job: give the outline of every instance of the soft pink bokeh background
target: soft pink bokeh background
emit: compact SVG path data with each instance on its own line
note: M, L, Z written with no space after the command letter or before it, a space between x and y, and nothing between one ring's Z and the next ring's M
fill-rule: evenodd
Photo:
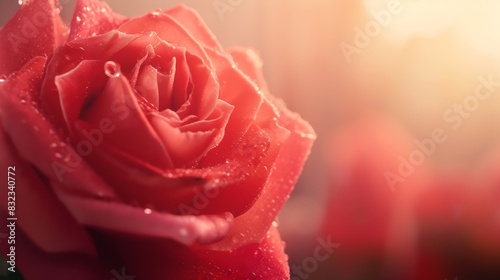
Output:
M400 14L392 15L391 22L372 38L370 44L354 55L350 64L340 49L341 42L352 44L358 27L362 29L372 20L372 13L386 9L391 0L275 0L242 0L221 18L213 6L214 0L154 0L134 1L106 0L114 10L127 16L139 15L157 8L166 9L178 3L183 3L197 10L224 47L247 46L256 49L263 59L265 75L272 93L284 99L288 107L310 122L318 134L318 139L295 190L280 217L280 228L293 264L299 263L312 253L326 210L331 208L327 201L335 201L341 205L342 201L330 200L327 196L343 183L351 166L344 160L354 154L365 154L369 157L387 157L388 166L397 167L399 155L407 157L414 141L430 137L431 132L437 128L444 128L448 137L415 173L417 183L412 184L418 188L424 177L439 178L449 174L464 174L476 178L488 173L488 158L495 158L500 140L500 97L494 94L483 102L454 131L449 128L450 124L443 120L443 113L472 94L480 76L493 75L495 81L500 81L500 39L499 3L495 1L399 1L404 8ZM17 6L17 1L1 0L0 23L4 23ZM387 193L388 186L378 186L375 180L367 185L387 188L369 195L359 189L359 199L375 200ZM366 164L378 172L375 176L382 177L385 169L368 160ZM62 1L66 18L72 13L73 1ZM390 226L405 228L409 223L400 222ZM333 207L338 213L349 207ZM358 130L365 125L370 129ZM370 149L375 138L378 142Z

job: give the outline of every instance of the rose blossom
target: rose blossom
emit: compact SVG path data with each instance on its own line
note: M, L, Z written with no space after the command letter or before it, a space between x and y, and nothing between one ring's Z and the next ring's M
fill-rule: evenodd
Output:
M272 222L293 188L315 136L309 125L269 94L262 76L260 59L249 49L224 50L195 12L181 5L164 12L156 11L140 17L128 18L113 13L106 4L93 0L79 0L69 29L60 21L58 8L53 0L31 0L22 4L19 11L0 31L0 102L2 166L16 165L17 218L16 266L26 279L85 279L109 279L117 272L124 271L141 279L290 279L283 242ZM2 213L7 214L6 199L1 199Z

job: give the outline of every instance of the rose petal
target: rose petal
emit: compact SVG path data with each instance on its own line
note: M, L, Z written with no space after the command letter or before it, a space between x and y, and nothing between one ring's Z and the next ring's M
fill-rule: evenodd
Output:
M163 238L172 239L183 244L188 245L195 243L205 244L220 240L227 232L231 226L233 218L231 214L227 213L216 216L179 216L166 213L162 213L149 209L134 207L123 204L96 200L70 195L64 192L57 192L59 197L73 215L78 222L85 225L101 229L152 238Z
M0 131L0 146L2 150L0 154L0 166L6 169L9 165L15 169L9 169L12 173L3 172L2 178L4 182L14 182L14 191L16 200L8 200L7 192L11 192L6 186L0 189L0 194L3 199L0 201L0 205L6 213L11 204L6 202L15 202L15 217L18 219L16 223L26 233L30 240L47 253L78 252L92 255L96 255L96 251L90 237L81 225L79 225L67 211L57 198L44 184L29 164L20 159L15 153L15 149L12 144L3 131ZM45 213L42 215L34 215L37 213Z
M160 73L152 66L147 64L140 73L138 78L137 85L136 89L139 94L153 106L157 111L160 103L160 92L159 88L158 75L164 75Z
M55 0L41 0L37 1L24 1L20 8L12 18L0 30L0 77L18 70L25 64L36 56L50 56L59 45L66 40L67 34L67 29L59 16L59 11L56 7Z
M261 242L252 244L230 251L211 251L201 246L187 247L171 242L156 240L119 236L113 234L99 235L105 250L113 249L112 253L108 253L108 259L112 262L121 262L129 274L135 276L139 279L157 280L172 279L194 280L205 279L230 280L241 279L261 279L284 280L290 279L290 274L287 262L288 258L284 251L284 244L277 231L274 227L269 230ZM117 256L123 257L118 261Z
M111 279L112 275L109 269L105 268L100 260L87 254L75 253L47 253L41 250L32 241L21 229L16 230L16 268L22 275L24 280L44 280L48 277L52 280L66 280L70 279L75 280L107 280Z
M225 81L220 84L220 91L219 98L234 106L235 106L227 125L224 138L218 147L209 152L200 163L200 166L211 166L219 164L229 157L231 150L226 147L234 147L241 137L248 129L253 122L258 111L263 101L262 93L252 81L240 71L236 68L234 63L231 58L207 48L207 52L214 63L216 74L219 79Z
M79 118L85 103L85 101L91 99L95 93L102 91L106 82L107 78L103 70L104 62L99 60L84 60L76 68L66 73L55 78L55 82L60 98L62 111L66 125L71 133L74 134L75 126L74 128L75 123Z
M168 71L166 73L168 74L158 73L157 77L159 92L159 101L158 110L163 111L171 107L171 103L172 97L174 90L174 81L177 76L176 63L176 59L177 58L173 57Z
M149 123L141 108L139 108L136 96L128 81L121 73L117 64L109 62L104 66L114 68L106 70L114 72L114 76L110 77L106 86L102 92L97 96L88 110L82 113L82 119L90 124L95 128L103 127L102 123L106 122L111 124L109 129L101 129L95 132L101 134L100 141L95 140L94 146L100 145L104 141L125 152L138 157L160 168L166 168L172 166L170 158L155 130ZM92 133L83 131L84 127L80 127L80 133L89 135Z
M207 120L197 121L183 126L181 122L175 114L150 114L148 118L151 124L156 130L163 142L174 162L175 166L184 166L204 156L209 151L219 144L224 136L224 131L229 118L234 107L221 100L218 100L216 109L209 117L214 117Z
M180 4L164 12L171 16L183 26L187 30L189 30L190 34L199 42L205 46L214 49L218 51L223 51L222 47L215 37L215 36L206 25L205 23L196 11L182 4Z
M44 116L39 113L38 106L32 96L38 94L46 58L42 57L37 57L25 65L22 70L14 74L7 80L0 84L0 114L6 132L11 138L21 157L32 164L51 180L62 182L65 187L83 195L100 196L116 198L115 194L76 153L56 132L55 128Z
M121 199L127 203L155 209L159 211L174 213L179 213L181 204L187 201L191 201L209 180L213 180L224 176L225 171L220 168L200 169L176 169L162 170L139 158L134 157L127 153L117 149L113 146L109 146L104 142L100 145L94 146L90 154L86 157L86 161L90 163L103 177L111 186L117 186L115 190L119 195ZM94 130L92 127L82 126L88 131Z
M188 100L190 105L189 108L189 115L195 115L200 119L206 119L213 111L219 96L219 84L215 79L214 73L198 58L188 54L186 57L192 79L193 89L191 94Z
M260 196L272 171L273 164L281 151L282 144L289 135L288 131L277 125L276 121L270 118L265 125L258 126L253 124L232 151L230 155L226 160L228 163L227 171L229 175L235 182L229 185L214 186L220 188L220 193L215 197L210 199L210 203L203 209L202 213L216 213L220 211L230 211L236 217L248 212Z
M150 124L154 127L167 150L168 150L173 162L175 166L183 166L186 164L203 155L214 146L214 141L215 137L218 133L218 129L215 128L209 131L200 132L193 132L189 131L183 132L179 129L171 126L164 117L157 115L151 115L149 118Z
M281 107L281 115L278 122L285 128L289 130L290 134L281 147L279 154L271 168L271 172L259 198L250 209L235 219L233 226L225 239L218 243L211 246L214 249L225 250L237 247L254 242L259 242L264 235L267 229L273 222L281 208L288 198L302 170L304 163L308 156L313 142L315 138L314 132L310 126L297 115L292 113Z
M254 50L246 48L233 48L228 50L235 62L239 69L248 76L251 80L262 88L267 90L267 85L263 76L262 67L263 67L263 63L258 55Z
M186 102L190 93L189 85L191 82L191 74L187 60L186 48L180 47L174 47L173 45L166 43L161 43L155 47L155 49L159 55L160 58L171 59L176 63L172 65L167 73L171 77L167 80L162 80L162 86L167 86L167 92L166 96L160 95L160 104L159 111L170 109L176 111ZM173 85L165 85L165 81L170 83L173 78ZM169 87L172 86L172 92L169 92Z
M193 38L193 36L172 17L170 15L154 12L144 16L131 19L118 28L119 31L129 34L142 34L152 32L156 32L160 38L174 45L181 46L187 49L189 53L202 59L205 64L212 68L212 64L205 51L201 46L198 41Z
M115 31L112 31L105 34L91 37L81 40L71 41L57 49L48 63L46 67L46 73L40 95L40 100L44 100L41 105L44 110L52 119L55 124L61 127L65 127L65 122L61 107L61 103L58 90L55 83L56 76L62 75L74 69L84 60L96 60L107 61L120 50L128 46L135 48L136 42L144 39L139 35L132 36ZM128 55L129 59L135 62L136 57ZM131 53L141 53L136 50ZM149 35L143 35L142 37L149 37Z
M114 13L106 3L102 1L90 0L77 0L76 6L71 23L71 31L69 37L69 41L82 38L103 34L116 28L125 22L127 19L121 15Z
M218 251L208 251L205 253L199 252L205 262L201 265L198 265L196 272L204 272L209 275L214 275L214 279L267 279L286 280L290 279L290 273L288 263L288 257L284 251L284 243L281 239L277 227L271 227L264 236L264 239L258 244L251 244L240 248L230 253ZM188 271L194 274L192 269ZM214 261L217 265L212 265Z
M225 127L235 107L220 99L219 99L212 113L205 119L200 120L197 118L191 121L187 118L183 120L177 119L172 115L171 111L167 110L160 113L163 116L167 117L173 126L179 127L183 131L206 131L210 130L214 128L221 128L220 134L222 134L221 139L224 134Z
M290 131L289 137L284 141L279 154L272 168L271 174L256 203L246 212L242 215L235 218L234 224L226 238L217 244L212 245L212 248L224 250L259 241L265 233L274 220L277 214L289 196L299 176L305 161L310 153L311 147L315 139L315 133L308 123L301 119L300 116L289 111L281 101L272 98L272 109L279 111L278 124ZM260 73L261 64L255 63L255 59L239 59L238 63L245 73ZM263 87L262 79L258 83ZM265 119L270 117L264 114Z
M144 62L148 59L149 59L156 56L154 48L151 44L148 44L145 48L146 52L143 57L139 58L131 71L127 76L132 87L135 87L140 72L144 65Z

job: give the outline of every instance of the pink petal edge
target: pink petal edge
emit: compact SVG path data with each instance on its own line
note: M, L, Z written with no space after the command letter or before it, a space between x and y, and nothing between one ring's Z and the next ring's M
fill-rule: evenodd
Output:
M64 192L56 192L60 199L79 222L84 225L117 232L142 236L164 238L172 239L186 245L191 245L195 243L205 244L215 242L225 236L232 225L233 217L229 212L221 215L199 216L181 216L157 212L153 210L129 206L121 203L111 202L85 198L68 194Z

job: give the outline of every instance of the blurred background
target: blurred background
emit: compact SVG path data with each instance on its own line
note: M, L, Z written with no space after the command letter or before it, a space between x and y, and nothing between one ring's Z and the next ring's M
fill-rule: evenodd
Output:
M196 9L224 47L242 46L254 48L263 59L265 76L272 94L281 97L292 111L299 112L316 130L318 138L298 184L280 216L280 228L290 259L292 279L500 279L500 1L492 0L315 0L311 1L291 0L155 0L133 1L106 0L115 12L134 17L158 8L166 9L181 2ZM4 24L18 6L17 0L1 0L0 24ZM62 0L64 17L69 21L74 5L74 0ZM324 247L329 242L336 246Z

